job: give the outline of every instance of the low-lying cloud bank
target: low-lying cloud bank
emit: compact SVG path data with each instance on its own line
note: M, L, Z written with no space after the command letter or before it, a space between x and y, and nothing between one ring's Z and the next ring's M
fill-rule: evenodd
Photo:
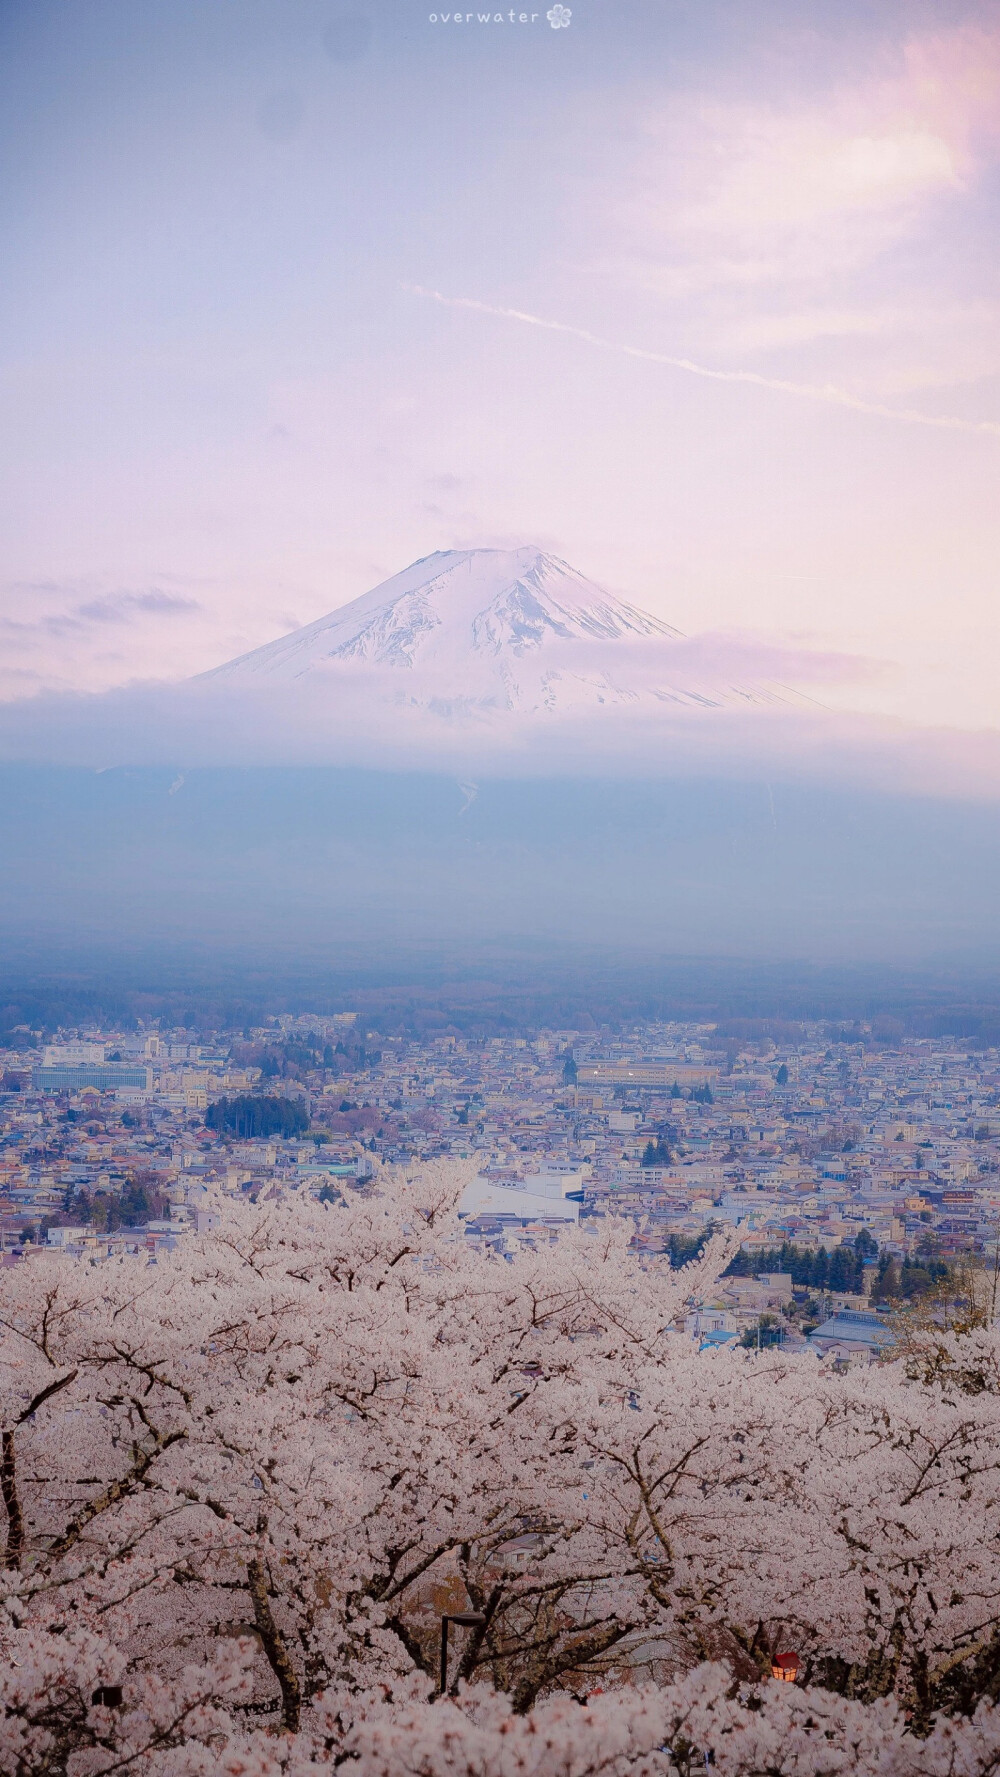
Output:
M737 688L726 708L690 702L590 702L549 712L490 708L460 692L412 699L404 673L369 671L319 673L300 683L245 688L206 679L177 685L141 684L99 695L51 694L0 706L0 761L74 765L101 771L112 767L162 765L174 768L343 765L386 771L431 771L475 779L561 776L663 779L705 776L863 788L981 800L1000 798L1000 733L910 727L888 718L831 711L796 694L775 690L774 701L741 702Z
M4 870L0 874L0 940L14 954L63 955L95 945L209 955L241 949L245 956L365 953L375 966L399 951L493 956L513 948L600 947L662 955L762 956L923 964L933 957L996 962L1000 826L994 804L780 782L550 777L494 778L326 767L93 769L17 765L0 767L0 829L4 834Z

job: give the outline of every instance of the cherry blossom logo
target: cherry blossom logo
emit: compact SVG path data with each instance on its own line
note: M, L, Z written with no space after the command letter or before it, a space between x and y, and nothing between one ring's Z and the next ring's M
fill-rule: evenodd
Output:
M552 29L568 28L571 22L572 12L567 6L557 3L550 8L546 15Z

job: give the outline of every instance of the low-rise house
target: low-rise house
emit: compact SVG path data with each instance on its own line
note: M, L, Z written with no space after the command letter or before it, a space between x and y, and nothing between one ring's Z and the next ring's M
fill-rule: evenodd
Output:
M881 1316L870 1311L854 1310L842 1310L829 1318L815 1329L809 1337L809 1343L823 1354L839 1351L844 1355L865 1354L873 1360L887 1351L895 1344L895 1335Z

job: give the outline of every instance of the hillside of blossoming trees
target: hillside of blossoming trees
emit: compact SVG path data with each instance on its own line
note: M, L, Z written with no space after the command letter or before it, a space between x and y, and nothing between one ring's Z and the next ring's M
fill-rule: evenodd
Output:
M724 1236L682 1271L630 1248L631 1225L612 1220L507 1258L468 1249L454 1212L470 1166L436 1161L344 1206L304 1201L222 1207L218 1226L151 1264L143 1253L96 1266L44 1257L5 1273L0 1306L4 1568L0 1626L0 1770L13 1777L142 1773L152 1777L305 1777L343 1767L364 1777L598 1777L691 1774L710 1765L728 1777L969 1776L1000 1768L1000 1339L976 1324L911 1340L904 1359L839 1373L809 1353L699 1352L670 1323L730 1257ZM439 1695L443 1616L450 1623L444 1696Z

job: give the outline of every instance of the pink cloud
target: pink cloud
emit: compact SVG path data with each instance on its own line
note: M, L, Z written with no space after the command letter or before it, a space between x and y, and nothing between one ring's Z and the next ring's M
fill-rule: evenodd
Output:
M867 682L893 670L888 662L841 651L805 647L750 632L714 631L692 636L670 646L671 670L684 674L755 679L813 686Z
M740 102L698 95L646 110L629 179L612 199L624 231L622 265L664 295L679 296L715 286L821 279L861 265L914 230L929 203L965 192L990 154L1000 127L1000 33L967 27L911 39L899 52L897 70L889 77L865 77L807 103L753 99Z
M904 76L888 90L890 101L900 110L909 107L953 144L955 151L970 159L1000 135L1000 31L989 31L971 25L910 40L904 51Z

